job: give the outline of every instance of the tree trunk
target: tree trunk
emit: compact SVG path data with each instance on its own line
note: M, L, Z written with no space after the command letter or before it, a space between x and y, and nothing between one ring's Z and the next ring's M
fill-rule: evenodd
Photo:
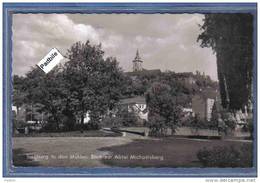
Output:
M59 120L57 116L54 116L54 118L56 125L57 131L60 131L59 122Z
M80 132L83 133L84 131L84 114L82 114L81 117L81 127Z

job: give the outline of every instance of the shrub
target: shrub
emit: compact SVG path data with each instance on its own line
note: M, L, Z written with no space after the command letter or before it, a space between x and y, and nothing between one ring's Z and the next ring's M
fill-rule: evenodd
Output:
M62 131L73 131L75 127L76 121L76 117L71 113L69 112L71 111L66 110L61 116L61 121L63 126Z
M58 131L56 123L52 122L47 122L49 123L44 124L42 130L41 128L40 132L58 132L59 130Z
M197 113L194 117L192 116L187 119L182 125L182 126L191 127L197 129L209 129L216 130L218 128L218 124L217 121L211 120L213 121L207 121L200 119L199 115Z
M13 128L23 128L27 126L28 126L26 122L22 120L13 119Z
M159 137L168 135L167 134L167 127L165 123L165 119L162 117L158 115L154 115L150 117L149 124L149 130L150 128L149 134L150 136L154 136Z
M99 130L100 128L99 124L90 122L88 123L84 123L83 125L79 123L77 123L74 125L74 129L75 131L79 131L83 130L84 131Z
M253 139L253 135L254 129L253 119L248 119L247 123L243 128L243 130L250 133L250 138Z
M109 127L121 127L123 126L128 127L133 126L137 126L137 123L139 119L137 115L136 115L134 111L128 111L127 108L125 109L121 109L117 112L116 116L107 116L101 120L103 121L101 122L102 126Z
M101 123L103 127L121 127L122 125L122 118L116 116L114 117L106 116L102 121Z
M137 124L138 118L136 114L132 108L132 111L128 111L128 109L123 109L119 111L117 115L118 115L118 118L121 118L117 120L120 121L122 126L130 127L131 126L136 126Z
M211 149L206 149L205 147L197 153L197 156L200 162L206 167L252 167L252 145L250 144L246 144L236 148L233 146L228 147L226 146L216 146Z
M101 127L99 122L95 120L90 120L90 122L86 124L85 124L87 129L85 130L99 130Z
M235 119L234 114L230 113L232 112L223 111L221 117L222 115L222 120L223 120L225 125L224 126L223 130L224 130L225 135L229 135L233 133L232 132L236 127L236 117Z
M178 126L179 127L180 126L180 122L182 117L182 108L177 102L177 100L176 93L172 91L170 86L167 84L158 82L154 82L147 92L146 95L146 101L148 106L149 112L149 117L148 124L150 128L150 135L155 136L166 136L167 134L167 129L171 129L171 134L174 134Z

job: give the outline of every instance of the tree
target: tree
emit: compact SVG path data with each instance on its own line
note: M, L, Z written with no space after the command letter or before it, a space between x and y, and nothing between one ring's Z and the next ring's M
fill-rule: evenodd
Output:
M248 105L248 101L252 99L252 86L253 64L253 15L246 13L234 13L229 14L205 14L204 24L201 27L202 33L198 37L198 41L201 41L201 47L211 47L216 54L217 62L218 76L223 107L232 110L237 110L242 108L246 105Z
M25 94L24 90L25 92L24 83L23 85L24 81L24 77L16 75L14 75L13 78L13 91L12 95L13 99L13 105L16 106L17 110L17 114L19 114L19 110L22 105L23 105L24 101Z
M170 86L168 85L156 82L152 86L148 91L146 95L146 99L148 107L149 113L149 119L151 134L154 135L166 135L168 127L169 128L170 128L173 134L179 125L181 113L181 108L177 105L176 98L172 92Z
M25 94L24 102L29 106L29 108L33 109L37 107L37 111L43 113L49 113L49 122L56 124L55 127L58 131L61 123L62 123L61 119L62 113L66 106L65 104L67 97L65 92L64 94L64 84L61 73L61 68L57 66L52 71L47 74L44 73L41 69L37 67L33 67L32 70L27 73L24 79L23 86Z
M124 86L124 78L122 70L118 66L116 59L111 57L104 59L104 52L101 48L101 45L90 45L89 40L85 43L77 42L69 49L67 54L68 62L65 63L64 68L63 75L65 82L66 86L65 88L69 96L69 105L74 114L80 118L80 122L83 127L84 122L84 116L88 111L92 118L91 122L98 123L100 118L107 113L107 111L112 109L119 99L121 95L121 91ZM81 132L84 132L82 127Z
M138 117L136 113L135 114L134 109L135 108L131 107L131 111L128 110L128 105L127 107L123 107L119 108L118 113L117 111L117 116L122 119L121 120L122 126L127 126L127 127L131 126L135 126L137 125Z

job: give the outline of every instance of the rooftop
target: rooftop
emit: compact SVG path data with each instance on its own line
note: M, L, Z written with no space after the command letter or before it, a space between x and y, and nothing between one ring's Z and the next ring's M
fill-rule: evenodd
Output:
M219 95L218 91L211 88L206 88L201 91L199 92L201 93L196 94L196 96L200 96L201 98L208 99L208 98L213 99L217 99L215 98L219 96Z
M128 98L124 99L121 99L119 102L119 104L146 104L146 102L145 97L141 96L137 96L137 97Z

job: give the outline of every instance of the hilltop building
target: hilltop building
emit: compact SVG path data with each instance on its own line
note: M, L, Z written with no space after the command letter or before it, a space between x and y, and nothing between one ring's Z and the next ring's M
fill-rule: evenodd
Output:
M133 65L132 69L133 68L132 72L126 72L126 74L130 76L133 80L138 76L143 75L141 76L146 76L157 75L161 73L161 70L160 69L156 69L148 70L143 68L143 61L140 56L139 51L140 50L137 50L136 55L133 61L132 60Z
M144 70L143 69L142 65L143 61L142 62L141 58L139 54L139 52L137 49L136 55L133 61L133 72L136 72Z

